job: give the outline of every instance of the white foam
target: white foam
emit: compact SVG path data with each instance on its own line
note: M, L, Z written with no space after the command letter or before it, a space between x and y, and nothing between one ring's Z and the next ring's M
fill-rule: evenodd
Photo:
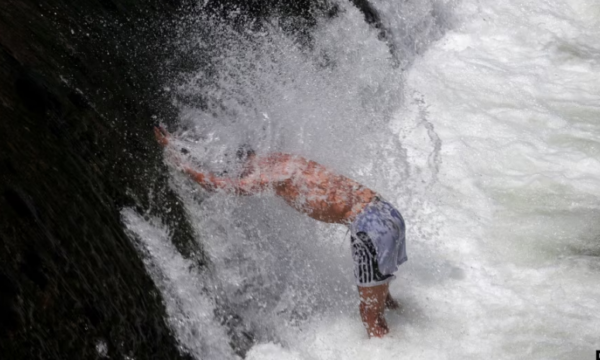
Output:
M218 84L204 85L209 80L200 72L171 88L175 94L201 92L226 101L223 107L201 108L181 104L181 120L190 130L186 143L200 164L216 170L232 170L226 154L248 139L260 152L285 151L306 155L367 184L398 205L408 223L408 262L402 266L390 291L404 305L401 312L387 314L392 333L384 339L368 339L358 316L358 300L351 273L350 255L343 228L315 223L272 197L233 198L222 194L207 196L176 177L173 182L210 257L226 296L256 332L258 343L249 351L248 359L482 359L556 359L583 358L599 347L597 340L599 302L598 225L600 187L599 138L600 93L598 5L591 1L465 1L451 15L457 26L415 60L407 75L392 67L388 51L357 10L344 4L341 16L316 27L312 50L301 49L274 28L249 43L235 42L220 61ZM199 358L228 354L220 339L200 325L210 323L211 302L192 289L204 280L184 271L186 263L167 246L164 229L144 246L157 249L149 258L162 275L155 276L169 304L179 298L186 320L175 310L168 311L182 341ZM403 11L401 2L377 2L392 25L401 26L403 16L430 16L434 9L450 9L447 2L410 2ZM410 27L441 35L432 18L413 19ZM161 229L129 214L133 229Z
M238 359L229 345L229 339L224 328L215 321L214 314L215 304L209 295L204 292L203 288L210 284L210 279L200 273L196 266L181 256L174 247L171 241L168 229L156 218L139 216L133 209L125 208L122 212L122 218L134 242L143 256L145 265L155 283L162 294L168 317L168 321L176 336L183 350L199 358L222 359Z
M482 266L468 273L464 290L475 303L465 303L478 309L477 316L468 316L463 320L471 329L471 340L492 336L495 342L482 344L474 351L482 355L494 353L496 357L567 358L594 348L593 332L600 322L587 314L600 308L597 289L589 286L590 278L600 278L593 258L581 254L598 248L590 242L600 229L597 224L599 184L596 144L600 128L591 120L599 115L600 73L591 71L596 64L588 55L596 45L584 41L593 29L585 27L568 2L492 2L479 9L461 8L466 19L461 27L450 32L422 58L417 60L408 78L409 88L420 93L428 108L428 116L442 140L442 165L439 178L440 185L452 191L441 198L441 207L451 207L453 212L478 215L464 220L466 227L449 221L448 241L460 252L466 238L479 246L459 256L465 264ZM588 305L574 309L569 297ZM463 308L465 304L453 298L453 305Z

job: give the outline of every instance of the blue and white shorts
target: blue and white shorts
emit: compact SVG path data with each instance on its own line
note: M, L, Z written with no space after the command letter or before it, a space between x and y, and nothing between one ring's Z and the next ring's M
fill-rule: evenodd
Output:
M396 278L393 274L397 271L399 265L407 261L405 242L405 223L400 213L388 202L376 197L357 216L354 222L350 225L351 237L352 255L354 262L354 272L357 284L362 287L376 286L387 283Z

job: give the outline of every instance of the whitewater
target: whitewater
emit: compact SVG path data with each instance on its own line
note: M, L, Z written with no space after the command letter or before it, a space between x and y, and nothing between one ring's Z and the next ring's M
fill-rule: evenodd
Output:
M600 342L600 85L600 3L593 0L425 1L374 1L391 33L398 62L355 7L341 1L339 16L322 21L311 31L311 46L303 46L278 29L277 23L241 39L217 24L210 38L194 38L203 47L219 41L221 51L210 59L215 71L196 70L176 75L166 87L180 111L176 145L190 149L189 162L218 173L236 174L231 149L249 142L259 154L274 151L296 153L319 162L374 189L399 208L406 220L408 262L401 266L389 290L403 308L386 314L391 333L383 339L368 339L358 313L358 297L353 278L349 242L345 227L317 223L271 196L238 197L206 193L173 169L171 186L178 192L211 263L203 272L180 255L170 241L170 229L155 218L128 208L121 211L124 221L164 299L171 326L183 350L198 359L239 359L228 344L227 330L213 318L219 296L227 299L257 339L245 358L253 360L398 359L593 359ZM197 93L208 94L201 107L191 99Z

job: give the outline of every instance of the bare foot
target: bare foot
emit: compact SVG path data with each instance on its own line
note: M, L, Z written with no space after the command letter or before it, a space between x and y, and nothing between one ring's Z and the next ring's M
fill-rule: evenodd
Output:
M372 328L370 334L369 332L369 337L373 337L382 338L387 334L389 333L389 329L386 325L386 327L381 326L377 326Z
M385 319L382 314L378 316L376 321L375 324L368 329L369 335L370 337L374 337L381 338L384 336L389 333L389 328Z
M394 310L400 309L400 305L399 304L396 300L392 298L390 294L388 292L388 294L385 301L385 305L387 309Z

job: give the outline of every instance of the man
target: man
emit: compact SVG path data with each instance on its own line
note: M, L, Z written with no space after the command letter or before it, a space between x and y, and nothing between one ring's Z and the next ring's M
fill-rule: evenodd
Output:
M382 337L390 331L383 316L385 308L395 308L399 306L389 293L389 282L396 277L393 274L401 264L407 260L405 248L405 225L400 213L390 204L382 199L373 191L353 180L335 173L317 163L299 156L281 153L275 153L259 157L250 148L241 148L238 152L238 158L243 159L244 167L240 178L220 177L208 172L199 172L185 165L182 166L183 171L204 188L210 191L221 190L238 195L250 195L269 190L286 201L291 207L319 221L349 226L351 233L352 254L355 265L354 271L360 297L360 314L369 336ZM169 135L163 128L154 128L158 143L165 147L169 144Z

